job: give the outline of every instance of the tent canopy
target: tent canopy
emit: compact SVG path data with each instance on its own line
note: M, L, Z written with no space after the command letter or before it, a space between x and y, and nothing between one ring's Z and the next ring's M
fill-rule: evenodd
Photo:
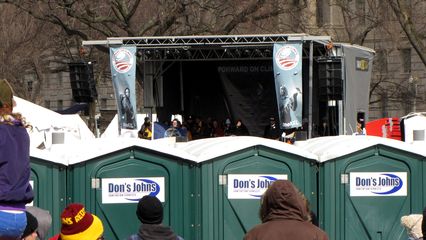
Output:
M15 103L14 112L21 113L28 123L32 126L32 130L29 131L31 147L38 147L42 145L46 148L49 148L57 139L61 143L67 143L74 142L78 140L93 139L95 137L81 117L77 114L65 115L60 114L38 105L30 102L18 97L14 96Z

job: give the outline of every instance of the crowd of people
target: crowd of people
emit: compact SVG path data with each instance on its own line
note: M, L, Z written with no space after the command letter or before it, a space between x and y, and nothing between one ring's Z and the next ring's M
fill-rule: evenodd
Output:
M162 124L167 127L163 137L174 137L185 136L188 141L192 140L215 137L232 136L251 136L250 131L241 119L237 119L234 123L229 117L222 121L208 117L204 120L199 117L194 117L190 115L182 122L177 119L173 119L170 123L168 121ZM270 123L265 128L263 137L278 140L282 134L282 130L278 126L274 117L270 117ZM149 117L145 117L144 121L138 133L139 138L150 140L152 138L153 130L152 122Z
M188 117L182 124L178 119L174 119L171 121L170 128L179 129L184 129L187 135L188 140L194 140L198 139L214 137L233 136L249 136L250 134L248 129L240 118L233 123L230 118L226 118L223 122L209 117L204 120L199 117L188 116Z

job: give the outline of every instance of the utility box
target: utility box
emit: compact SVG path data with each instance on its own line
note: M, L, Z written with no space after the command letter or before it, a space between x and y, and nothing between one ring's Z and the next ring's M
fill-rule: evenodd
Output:
M179 235L187 239L194 239L193 235L195 224L194 208L195 202L194 187L194 164L187 160L171 147L162 148L161 144L139 139L118 139L96 139L95 143L90 144L90 153L87 152L70 160L68 182L69 196L71 196L70 202L80 202L86 205L87 210L96 215L101 219L104 225L104 238L109 239L126 239L132 234L137 233L140 223L136 215L137 202L145 195L153 195L159 198L164 207L164 215L163 224L170 226Z
M319 181L319 218L321 228L325 230L331 240L380 239L397 239L403 240L407 239L407 234L400 222L401 217L413 213L420 213L425 205L426 183L424 178L425 170L425 152L406 143L391 139L372 136L338 136L309 139L300 147L317 155L320 162Z
M57 233L60 232L61 224L59 216L66 205L66 165L60 158L52 156L48 154L44 154L40 151L31 149L30 164L31 169L30 178L30 184L32 185L34 193L34 201L27 205L38 207L48 211L52 217L52 225L49 231L49 235L52 236ZM55 221L56 218L59 221Z
M196 206L199 228L196 239L215 240L241 239L251 228L260 223L258 214L260 206L260 199L263 193L272 182L278 179L287 179L292 181L305 195L311 204L311 209L316 212L317 193L316 188L317 161L314 155L283 142L256 137L219 137L192 141L178 146L194 157L199 164L196 183L200 200Z

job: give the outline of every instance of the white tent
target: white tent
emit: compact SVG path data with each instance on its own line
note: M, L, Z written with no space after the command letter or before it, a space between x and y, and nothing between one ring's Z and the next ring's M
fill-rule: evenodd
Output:
M16 112L21 113L26 120L33 128L29 131L30 139L30 143L32 148L38 147L42 145L46 148L50 148L53 143L70 143L82 140L92 139L96 137L94 135L90 130L78 114L63 115L50 110L30 102L18 97L14 96L16 104L13 111Z

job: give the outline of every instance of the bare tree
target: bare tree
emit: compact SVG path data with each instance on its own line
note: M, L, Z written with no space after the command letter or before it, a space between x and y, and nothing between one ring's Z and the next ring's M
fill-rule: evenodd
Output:
M425 1L413 1L411 7L408 3L412 1L398 0L386 0L392 8L395 15L402 28L409 40L411 44L419 56L424 65L426 66L426 47L424 43L426 36L425 26L425 22L423 22L423 25L417 26L413 20L417 18L417 19L424 20L424 11L426 3ZM415 15L420 14L420 17Z
M233 0L159 0L155 1L149 0L114 0L110 1L96 0L60 0L56 1L44 0L37 1L27 0L0 0L0 6L4 5L15 8L17 13L30 15L40 23L58 27L62 30L49 39L50 44L54 49L55 61L65 63L64 59L74 60L83 57L78 55L81 40L102 39L109 37L176 35L238 34L251 33L272 33L277 32L277 17L285 15L284 13L294 14L294 7L304 8L307 4L276 4L277 0L249 0L245 1ZM99 62L107 63L106 55L108 48L104 46L95 46L105 54L94 53L90 48L86 56ZM301 23L292 30L296 32L300 31Z
M29 99L34 102L38 100L41 84L44 80L44 73L46 68L45 53L49 47L48 42L49 34L42 33L46 27L45 23L36 20L30 16L17 10L11 6L5 5L0 5L1 16L0 19L2 27L0 31L0 77L9 80L13 86L16 95Z
M241 25L253 20L258 21L266 19L271 19L283 13L285 9L274 7L275 1L269 0L232 1L222 0L183 0L179 1L169 0L152 1L148 0L115 0L111 1L91 0L77 0L41 1L21 0L9 1L1 0L0 3L8 3L40 20L52 23L61 26L68 35L77 35L82 39L96 39L116 36L179 35L206 34L227 34L235 32ZM269 31L273 30L272 25Z
M366 39L368 34L372 31L383 25L385 21L383 7L380 3L380 1L374 0L350 1L352 0L338 0L334 2L341 10L343 21L344 29L348 39L339 39L344 40L354 44L363 45Z

